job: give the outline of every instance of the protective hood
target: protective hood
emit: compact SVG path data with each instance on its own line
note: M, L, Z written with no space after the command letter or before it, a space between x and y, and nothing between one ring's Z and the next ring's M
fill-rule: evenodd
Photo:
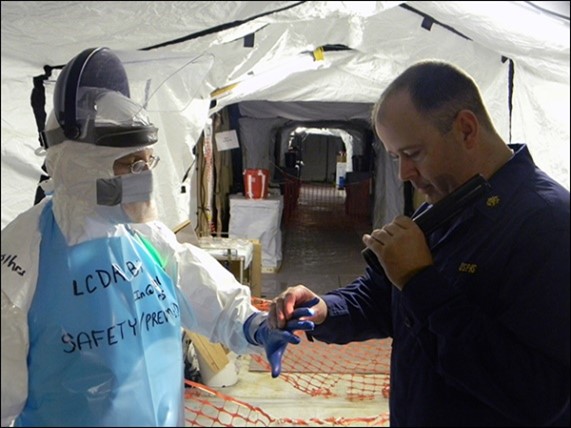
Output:
M97 186L98 180L115 178L113 171L113 164L116 159L146 148L150 146L132 147L110 147L79 143L75 141L67 140L47 150L46 164L47 170L51 178L41 185L47 195L52 195L54 215L59 226L69 245L73 245L91 239L107 236L115 236L123 230L122 224L131 222L120 204L110 206L98 204ZM147 171L151 178L153 172Z

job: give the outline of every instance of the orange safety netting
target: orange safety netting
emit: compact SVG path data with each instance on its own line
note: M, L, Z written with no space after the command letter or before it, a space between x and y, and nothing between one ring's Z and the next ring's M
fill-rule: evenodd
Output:
M252 405L219 392L214 389L196 382L185 380L185 384L194 388L185 390L185 398L187 402L185 406L185 418L186 426L198 426L202 427L221 426L231 427L242 426L269 426L273 419L260 408ZM188 401L192 401L192 406L188 405Z
M267 427L274 426L278 427L293 426L340 426L344 427L383 426L388 426L389 420L389 412L382 412L377 415L365 417L333 417L321 418L313 417L305 419L295 418L273 417L259 407L222 393L205 385L191 381L185 380L185 384L194 387L185 391L185 426L216 427Z
M271 382L284 382L306 395L307 399L296 402L293 411L299 415L299 406L319 406L313 399L335 400L335 405L340 409L363 404L374 405L379 402L379 412L368 416L351 417L337 416L298 418L280 417L271 415L271 411L222 393L214 388L187 380L186 399L185 413L187 426L224 426L228 427L243 426L388 426L389 420L387 405L389 389L390 340L373 340L343 345L327 345L320 342L310 342L301 333L302 342L298 345L288 347L282 361L282 374ZM251 355L249 370L269 372L269 365L263 355ZM269 310L269 300L252 298L253 305L262 310ZM279 392L275 399L280 400Z

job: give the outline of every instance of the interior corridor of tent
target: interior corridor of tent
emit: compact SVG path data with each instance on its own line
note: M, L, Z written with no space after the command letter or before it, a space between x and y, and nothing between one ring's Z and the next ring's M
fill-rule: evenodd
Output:
M186 426L388 426L388 412L390 340L375 340L339 345L311 342L300 332L301 344L288 346L283 358L281 376L271 378L269 365L263 355L240 355L228 354L230 362L222 371L213 375L207 372L202 384L190 384L186 391ZM332 183L293 182L291 188L283 189L284 205L282 220L282 261L278 270L262 273L262 296L253 302L262 310L268 309L270 300L290 285L302 283L319 294L346 284L364 271L366 263L361 253L364 247L361 241L362 234L371 230L370 207L362 198L369 198L369 180L352 187L339 188Z
M371 225L368 202L369 181L346 186L340 189L331 183L299 183L299 188L290 191L294 194L289 196L289 188L284 193L284 211L282 221L282 265L273 273L262 273L262 297L272 298L291 285L303 284L319 294L346 284L362 273L366 265L361 253L364 246L361 240L363 234L371 231ZM359 192L366 194L360 197Z

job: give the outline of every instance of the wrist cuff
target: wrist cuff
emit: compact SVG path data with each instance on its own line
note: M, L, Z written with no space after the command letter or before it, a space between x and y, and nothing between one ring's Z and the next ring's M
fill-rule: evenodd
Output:
M268 316L266 312L256 312L249 316L245 322L243 326L244 335L249 343L253 345L259 346L262 344L257 342L255 337L258 329L262 323L266 320Z

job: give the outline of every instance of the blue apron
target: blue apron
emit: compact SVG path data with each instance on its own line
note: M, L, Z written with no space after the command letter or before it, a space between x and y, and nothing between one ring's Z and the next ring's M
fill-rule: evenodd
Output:
M29 395L23 411L14 423L18 426L184 426L183 372L180 315L174 284L136 236L128 236L97 239L69 247L54 219L50 201L41 215L40 224L42 234L37 288L28 314L30 347L28 357L29 379Z

